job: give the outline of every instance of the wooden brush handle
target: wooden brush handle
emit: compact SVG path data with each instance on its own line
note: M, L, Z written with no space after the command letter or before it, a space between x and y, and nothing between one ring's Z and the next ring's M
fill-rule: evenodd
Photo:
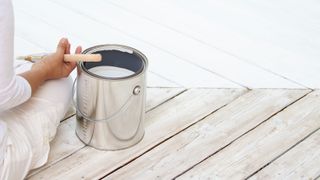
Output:
M76 62L80 61L93 62L100 62L102 60L102 56L99 54L65 54L64 57L64 61L69 62Z

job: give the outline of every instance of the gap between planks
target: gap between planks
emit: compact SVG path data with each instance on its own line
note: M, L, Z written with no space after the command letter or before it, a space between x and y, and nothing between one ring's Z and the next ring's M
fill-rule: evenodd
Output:
M191 124L202 119L202 118L216 109L228 103L242 94L243 94L244 90L237 89L237 90L207 90L193 90L191 89L153 110L147 113L145 125L146 127L146 137L137 145L128 149L120 151L98 151L88 146L69 157L61 161L31 177L31 179L44 178L52 177L57 178L61 177L66 178L90 178L88 179L98 178L104 175L107 171L111 171L115 168L125 163L129 160L135 157L151 148L155 145L187 127ZM189 108L193 109L196 112L190 112ZM210 108L202 108L204 107L212 107ZM152 136L147 134L152 133ZM107 164L104 162L108 161Z
M158 147L160 145L177 135L183 132L189 128L205 119L209 116L220 110L220 109L225 107L226 106L228 105L226 104L217 109L205 116L201 119L200 120L193 123L183 129L175 134L174 134L171 136L167 138L155 145L151 148L146 151L138 156L137 156L126 163L120 166L99 179L102 179L113 173L129 164L142 156L147 153Z
M58 128L56 137L51 143L51 149L49 155L48 162L43 166L37 169L35 169L29 172L28 177L30 177L51 166L57 162L66 158L70 156L78 151L85 146L78 138L75 134L75 116L74 116L62 121ZM186 91L186 89L180 88L147 88L147 99L146 108L147 112L177 96ZM65 152L59 148L71 144L71 146L75 146ZM65 142L65 137L70 137L72 141L68 140ZM64 153L60 155L59 153Z
M292 105L288 107L283 111L275 116L265 123L255 129L234 143L195 167L181 176L182 179L189 178L197 178L216 177L228 179L229 178L245 178L274 159L285 152L298 142L302 140L312 132L318 129L320 125L317 120L320 115L319 102L320 104L320 91L316 91L309 94Z
M108 178L124 178L138 179L142 178L153 179L159 177L166 179L171 178L184 171L196 163L203 158L210 156L210 152L213 148L218 151L222 150L217 147L207 147L211 144L215 144L217 146L225 147L232 143L224 142L223 138L233 142L237 136L243 136L240 134L250 131L265 121L293 103L305 96L308 91L304 90L254 90L240 97L225 107L214 113L192 127L181 132L177 135L152 151L133 162L123 169L118 170ZM212 129L210 137L203 136L204 139L199 139L197 143L192 141L194 138L187 136L193 133L199 133L205 136L205 132L201 132L201 127L206 125L206 129ZM235 124L228 124L228 116L236 116L239 124L244 126L239 133ZM196 153L188 158L182 154L187 155L193 152ZM211 137L217 141L216 143L208 141ZM192 146L187 143L189 140L197 145ZM199 152L200 141L204 145ZM198 157L196 156L202 153L202 157ZM238 133L238 134L231 133L234 131ZM188 149L183 149L188 145ZM218 120L217 122L213 121L214 119ZM250 120L250 117L255 117ZM246 119L247 116L249 120Z
M267 179L292 179L295 177L297 177L312 179L312 177L305 177L307 174L298 174L302 171L307 171L308 169L309 174L313 175L318 172L320 176L320 168L313 173L309 171L315 170L314 167L320 167L320 143L319 144L320 136L320 127L318 129L312 132L307 136L292 147L261 168L257 171L246 178L251 180L264 178ZM313 163L311 166L305 166L310 164L310 161L313 161L316 160L314 163L318 163L318 165L312 167ZM317 173L314 178L317 179ZM305 152L309 152L306 155ZM307 163L309 158L309 164ZM315 155L319 158L313 156ZM303 157L301 160L301 155ZM294 160L294 162L289 163ZM304 155L300 154L303 153ZM291 173L287 172L290 171Z
M208 159L221 151L227 147L231 145L236 141L252 131L259 126L269 120L273 117L280 113L288 107L300 100L302 99L310 93L313 91L310 91L294 101L284 107L277 112L273 114L268 118L262 121L258 124L257 125L250 129L246 132L235 139L226 145L222 147L215 152L209 156L205 158L191 167L186 170L175 177L173 178L175 179L179 177L188 171L200 164Z

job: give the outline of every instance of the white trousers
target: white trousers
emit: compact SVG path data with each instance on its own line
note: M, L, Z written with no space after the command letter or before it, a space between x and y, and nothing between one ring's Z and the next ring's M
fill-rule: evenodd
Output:
M50 148L49 143L54 137L60 121L64 116L70 106L71 98L72 78L64 78L62 79L48 81L38 89L36 93L25 103L4 112L0 113L0 179L3 180L7 179L14 180L24 179L29 170L39 167L46 163ZM15 67L17 74L28 70L31 68L32 64L28 62L19 62Z

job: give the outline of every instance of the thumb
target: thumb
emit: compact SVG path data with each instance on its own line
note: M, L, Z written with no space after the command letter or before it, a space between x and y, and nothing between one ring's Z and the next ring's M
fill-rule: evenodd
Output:
M66 48L67 50L68 40L65 38L63 38L59 41L56 52L60 54L65 54Z

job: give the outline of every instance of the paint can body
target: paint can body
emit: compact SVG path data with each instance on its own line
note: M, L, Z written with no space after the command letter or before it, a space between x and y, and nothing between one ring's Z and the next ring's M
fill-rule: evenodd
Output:
M100 53L102 56L102 61L98 63L88 62L79 62L77 66L78 72L76 91L76 100L75 105L77 109L76 116L76 133L80 140L86 144L95 148L103 150L115 150L127 148L136 144L143 138L144 132L144 128L143 123L145 114L146 92L146 79L147 59L142 53L137 50L127 46L117 45L101 45L87 49L82 53L89 54Z

